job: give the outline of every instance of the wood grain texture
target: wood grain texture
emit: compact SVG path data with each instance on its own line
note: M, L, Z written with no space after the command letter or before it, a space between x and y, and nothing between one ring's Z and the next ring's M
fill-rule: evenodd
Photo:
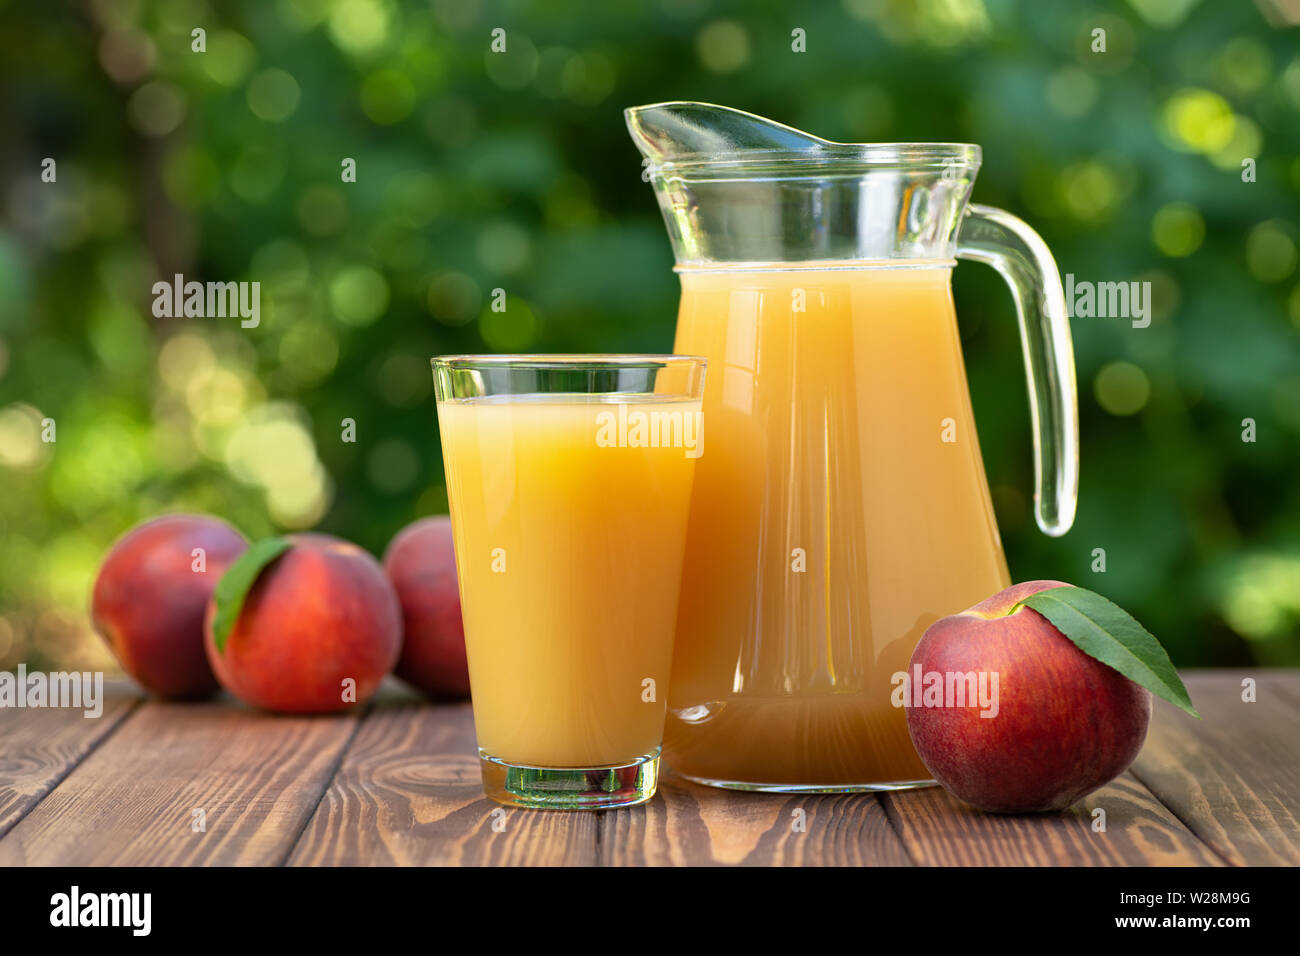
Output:
M202 703L143 702L117 732L96 749L0 840L0 865L43 865L276 864L286 859L334 772L335 764L359 722L359 716L291 717L255 713L226 699ZM193 833L194 809L204 810L206 831Z
M338 717L298 718L255 713L227 699L197 705L141 701L127 683L112 688L99 721L60 710L0 711L0 829L0 864L138 864L761 865L1199 865L1300 864L1300 671L1260 671L1256 703L1241 701L1241 681L1250 671L1192 673L1186 677L1203 722L1158 702L1148 741L1133 769L1065 814L1014 817L986 815L965 807L938 788L878 795L768 795L709 789L666 774L655 799L641 808L595 813L535 812L502 808L482 797L469 704L434 704L389 684L369 709ZM206 832L192 832L192 809L206 811ZM1092 810L1106 810L1106 832L1094 832Z
M386 696L368 716L348 750L289 862L294 865L595 865L597 813L537 812L502 807L483 796L470 707L466 704L432 705L418 698Z
M1265 671L1256 678L1258 683L1266 687L1282 701L1289 703L1300 712L1300 670L1284 670L1282 671ZM1243 671L1213 671L1206 674L1236 688L1239 694L1243 688L1241 682L1247 674Z
M98 717L86 718L83 709L51 708L0 710L0 838L41 800L92 750L119 726L140 701L139 692L128 681L105 682L102 713Z
M920 865L957 866L1096 866L1114 865L1219 866L1219 859L1137 780L1127 773L1092 794L1065 813L1033 815L991 815L969 807L939 788L891 793L883 798L892 816L896 817L904 844L913 860ZM1105 810L1104 831L1094 830L1094 810Z
M1300 709L1294 700L1300 685L1298 672L1240 671L1183 674L1191 696L1203 720L1191 718L1158 700L1147 743L1134 765L1133 773L1194 833L1223 860L1234 865L1300 865ZM1257 677L1257 700L1251 704L1242 700L1242 678Z
M701 786L668 773L661 782L658 795L642 807L601 813L600 862L604 865L650 865L841 866L909 865L910 860L878 799L872 794L791 795L752 793Z

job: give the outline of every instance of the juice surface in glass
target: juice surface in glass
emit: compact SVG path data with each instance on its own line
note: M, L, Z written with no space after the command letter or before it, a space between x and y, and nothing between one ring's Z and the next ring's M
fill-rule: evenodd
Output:
M706 782L794 789L900 785L930 777L909 743L904 710L891 704L892 674L903 671L920 636L937 618L962 610L1010 584L983 472L950 292L951 261L908 261L872 267L679 267L682 291L675 350L706 356L711 367L703 401L710 439L695 476L673 665L664 759L673 770Z
M658 752L662 737L687 514L696 460L686 447L639 447L628 429L619 439L619 414L633 422L656 420L673 427L700 412L700 399L563 395L493 396L439 402L438 411L454 536L477 736L480 748L497 761L537 767L586 768L618 764Z

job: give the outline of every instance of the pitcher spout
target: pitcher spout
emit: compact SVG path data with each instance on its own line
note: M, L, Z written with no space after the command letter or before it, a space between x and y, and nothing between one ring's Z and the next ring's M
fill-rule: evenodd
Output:
M757 152L790 151L812 153L835 144L774 121L732 108L699 102L672 101L624 109L624 114L629 133L643 155L654 164L723 160Z

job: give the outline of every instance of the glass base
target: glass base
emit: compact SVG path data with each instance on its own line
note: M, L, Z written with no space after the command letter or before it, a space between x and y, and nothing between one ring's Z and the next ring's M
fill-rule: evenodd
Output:
M727 789L769 793L843 793L896 791L923 788L937 785L937 781L931 779L855 784L809 784L787 783L760 783L703 778L674 771L677 775L698 784Z
M483 787L487 797L505 805L531 809L575 810L594 810L633 806L647 802L654 796L657 787L661 747L626 764L588 768L548 768L508 763L479 749Z

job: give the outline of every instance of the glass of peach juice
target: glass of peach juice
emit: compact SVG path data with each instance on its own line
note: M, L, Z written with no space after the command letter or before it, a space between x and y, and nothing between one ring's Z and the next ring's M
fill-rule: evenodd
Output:
M701 357L642 355L485 355L435 357L433 364L439 424L456 556L477 741L486 795L509 806L547 809L598 809L641 804L653 796L657 785L680 582L695 461L703 451L701 403L706 362Z

